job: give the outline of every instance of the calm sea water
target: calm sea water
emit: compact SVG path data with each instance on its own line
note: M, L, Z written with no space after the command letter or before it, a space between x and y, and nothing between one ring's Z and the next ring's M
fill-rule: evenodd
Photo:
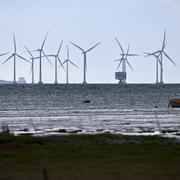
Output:
M96 84L83 86L84 85L73 84L75 85L33 85L20 85L16 86L10 85L0 85L0 124L8 124L12 132L16 134L24 134L26 133L39 135L58 134L81 133L98 133L107 132L125 134L142 135L148 135L161 134L165 136L180 137L180 109L176 109L168 108L168 99L180 96L180 85L177 84L161 85L144 84L116 85L109 84L101 85ZM90 103L82 103L86 100L90 100Z

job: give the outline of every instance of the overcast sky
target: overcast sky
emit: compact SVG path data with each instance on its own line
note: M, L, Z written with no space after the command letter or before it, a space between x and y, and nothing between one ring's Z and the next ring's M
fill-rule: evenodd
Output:
M174 60L177 66L174 66L168 59L164 59L164 81L168 83L180 83L180 0L90 0L0 0L0 17L1 21L0 32L0 54L6 52L12 53L13 49L13 43L12 34L15 33L17 42L18 52L29 59L28 53L24 53L24 45L31 49L35 49L39 48L47 31L49 31L48 37L45 46L45 52L48 54L56 53L61 40L65 40L60 56L63 61L66 56L66 44L71 41L81 46L82 48L87 49L99 42L103 42L99 46L87 55L87 81L90 83L116 83L114 76L118 64L112 60L119 59L121 52L114 38L117 36L125 50L129 42L130 46L130 52L139 54L142 56L129 58L129 61L134 69L134 73L128 68L128 76L127 81L130 83L155 83L155 62L154 58L145 58L143 53L147 51L150 52L158 50L162 45L164 28L167 32L167 44L166 51L170 57ZM83 76L83 57L80 51L70 44L71 60L80 67L78 69L70 67L70 82L77 83L82 82ZM30 70L30 65L18 59L17 68L17 77L23 76L29 82L31 81ZM11 60L7 63L0 66L0 79L13 80L13 65ZM43 63L43 82L54 82L54 70L44 58ZM65 82L65 72L59 68L58 77L58 82ZM37 60L35 69L36 83L38 80L38 75L39 65ZM2 63L8 55L0 58Z

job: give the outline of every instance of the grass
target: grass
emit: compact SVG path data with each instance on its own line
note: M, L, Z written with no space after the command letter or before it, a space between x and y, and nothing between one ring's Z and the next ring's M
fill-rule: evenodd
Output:
M92 179L96 180L103 179L124 179L145 180L143 179L165 180L180 179L180 144L174 139L170 139L158 137L143 137L115 135L109 134L87 135L77 135L55 136L42 137L22 136L15 136L7 134L0 134L0 179L5 180L52 180L61 179L65 180L78 179Z

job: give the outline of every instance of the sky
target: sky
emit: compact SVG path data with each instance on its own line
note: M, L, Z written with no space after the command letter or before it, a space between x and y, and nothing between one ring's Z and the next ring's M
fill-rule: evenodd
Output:
M167 33L167 41L166 52L173 60L177 64L174 66L166 57L164 60L164 82L169 83L180 83L180 0L87 0L0 0L0 17L1 21L0 36L0 53L9 52L9 54L0 58L0 62L4 62L13 51L13 32L16 37L18 53L28 59L29 55L25 52L24 45L31 50L38 49L41 45L45 34L49 31L44 50L47 54L52 54L56 53L61 40L64 41L60 54L60 58L63 62L66 57L66 46L69 41L76 43L85 50L99 42L102 42L99 46L87 54L87 83L118 83L115 79L115 73L117 70L118 63L113 60L119 59L121 52L115 40L116 36L126 51L128 44L130 44L130 52L141 55L137 57L132 57L128 59L134 69L134 73L127 67L127 83L155 83L155 61L154 57L144 58L144 52L153 52L160 49L162 45L164 28ZM83 80L83 57L81 52L75 47L69 44L70 50L70 58L79 68L70 67L69 81L72 83L81 83ZM23 76L27 82L31 82L30 65L18 58L17 67L17 77ZM43 83L54 83L54 70L44 58L43 60L42 70L43 72ZM12 60L0 66L0 79L9 80L13 80L13 62ZM59 83L65 83L65 72L62 68L58 68L58 79ZM38 75L39 67L38 60L35 61L35 81L38 82ZM33 55L38 57L38 54ZM54 63L53 59L50 60Z

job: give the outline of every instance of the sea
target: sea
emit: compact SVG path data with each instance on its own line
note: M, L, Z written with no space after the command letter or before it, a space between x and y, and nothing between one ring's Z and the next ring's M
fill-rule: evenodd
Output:
M57 84L59 85L50 84L36 85L26 84L9 85L5 84L0 86L0 126L8 126L10 132L16 135L26 134L38 136L55 135L84 134L110 133L128 135L156 135L179 138L180 136L180 109L170 108L168 106L169 99L176 97L180 97L180 84L127 84L123 85L119 84L89 84L85 85L79 84Z

